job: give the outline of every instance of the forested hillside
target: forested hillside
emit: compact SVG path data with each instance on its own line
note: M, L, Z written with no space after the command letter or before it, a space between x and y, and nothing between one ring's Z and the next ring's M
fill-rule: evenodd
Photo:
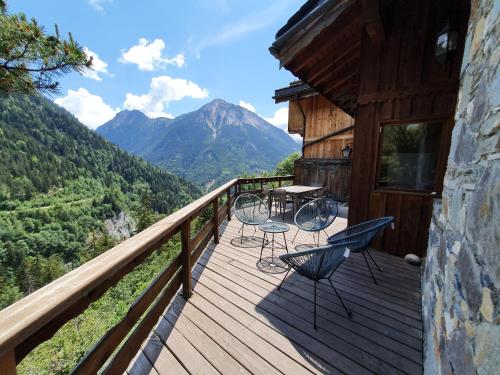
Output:
M169 213L186 204L201 193L196 187L121 150L85 127L66 111L43 97L11 96L0 96L0 157L2 164L0 171L0 309L112 246L117 239L110 237L103 225L104 221L124 212L126 216L141 220L141 210L152 208L159 213Z

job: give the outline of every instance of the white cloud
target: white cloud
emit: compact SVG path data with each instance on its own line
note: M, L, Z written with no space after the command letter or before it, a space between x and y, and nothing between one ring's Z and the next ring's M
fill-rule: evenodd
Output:
M178 101L187 97L198 99L206 98L209 94L207 90L201 88L194 82L183 79L173 78L169 76L159 76L152 79L149 92L147 94L137 95L127 92L125 101L123 105L124 109L135 109L140 110L150 117L174 117L163 110L172 101Z
M69 90L66 96L55 99L55 103L61 106L70 112L89 128L94 129L106 122L112 119L119 110L119 108L114 109L103 101L103 99L99 96L91 94L89 91L83 88L79 88L77 91Z
M287 131L288 127L288 108L286 107L282 107L278 109L277 109L272 117L264 117L264 119L273 125L285 131Z
M83 49L85 53L89 58L92 57L92 67L86 69L81 73L84 77L99 81L102 81L102 77L98 74L110 75L107 69L108 64L99 58L99 56L94 52L90 50L85 46Z
M165 47L165 42L161 39L156 39L152 42L150 42L144 38L140 38L138 44L134 45L127 51L122 51L122 55L119 59L120 62L125 63L136 64L140 70L147 71L161 70L165 69L167 65L173 65L179 68L183 66L185 63L184 55L182 53L170 58L163 57L162 53Z
M246 102L242 100L240 100L239 103L240 106L250 111L255 113L256 112L256 108L250 103Z
M96 10L100 12L104 12L104 7L102 6L106 3L110 3L114 1L112 0L88 0L89 5Z

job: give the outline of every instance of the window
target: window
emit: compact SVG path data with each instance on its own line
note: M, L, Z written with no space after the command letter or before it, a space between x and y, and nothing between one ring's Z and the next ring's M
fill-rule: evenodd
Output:
M382 125L379 153L377 187L428 192L435 192L436 177L443 124L439 122L422 122L418 123L390 124Z

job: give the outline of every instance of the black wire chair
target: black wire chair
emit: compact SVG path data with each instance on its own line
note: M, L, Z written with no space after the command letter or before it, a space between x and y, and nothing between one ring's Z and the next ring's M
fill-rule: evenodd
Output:
M342 243L350 241L357 241L357 244L351 248L352 253L357 253L361 252L368 267L368 269L375 284L377 283L365 253L366 252L379 271L382 272L382 271L368 250L368 247L373 239L376 235L394 222L394 217L389 216L373 220L368 221L349 227L344 230L339 232L328 238L328 243L333 244Z
M316 320L316 295L317 283L321 280L328 280L335 293L339 299L349 318L352 316L352 311L348 310L341 297L334 286L331 278L333 274L349 255L351 246L355 246L357 242L347 242L343 243L337 243L297 252L280 255L280 259L287 264L289 268L284 278L278 287L280 289L288 274L292 268L299 274L313 281L314 281L314 328L317 329Z
M316 246L319 246L319 241L320 233L322 230L326 233L325 229L331 225L337 217L338 211L338 202L330 198L317 198L303 205L297 212L294 217L294 222L297 227L297 231L292 241L292 244L294 242L296 237L300 230L312 232ZM317 241L315 236L317 233Z
M243 243L244 227L246 225L254 226L254 233L255 233L257 226L265 222L269 219L270 215L268 204L258 197L256 194L244 193L237 197L234 202L234 212L237 219L242 223L242 227L240 228L241 234L241 238L240 243Z

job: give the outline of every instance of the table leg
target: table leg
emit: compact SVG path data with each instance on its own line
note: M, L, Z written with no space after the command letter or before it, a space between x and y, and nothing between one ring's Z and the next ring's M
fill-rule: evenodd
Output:
M262 259L262 255L264 247L266 235L265 232L264 232L262 244L260 256L260 262Z
M293 194L293 213L295 214L297 212L298 204L298 196L297 194Z
M275 234L273 231L272 235L272 239L271 243L272 249L272 258L274 258L274 243L275 237L274 239Z
M287 243L285 234L283 231L284 242L285 244L285 248L288 254L288 250Z

